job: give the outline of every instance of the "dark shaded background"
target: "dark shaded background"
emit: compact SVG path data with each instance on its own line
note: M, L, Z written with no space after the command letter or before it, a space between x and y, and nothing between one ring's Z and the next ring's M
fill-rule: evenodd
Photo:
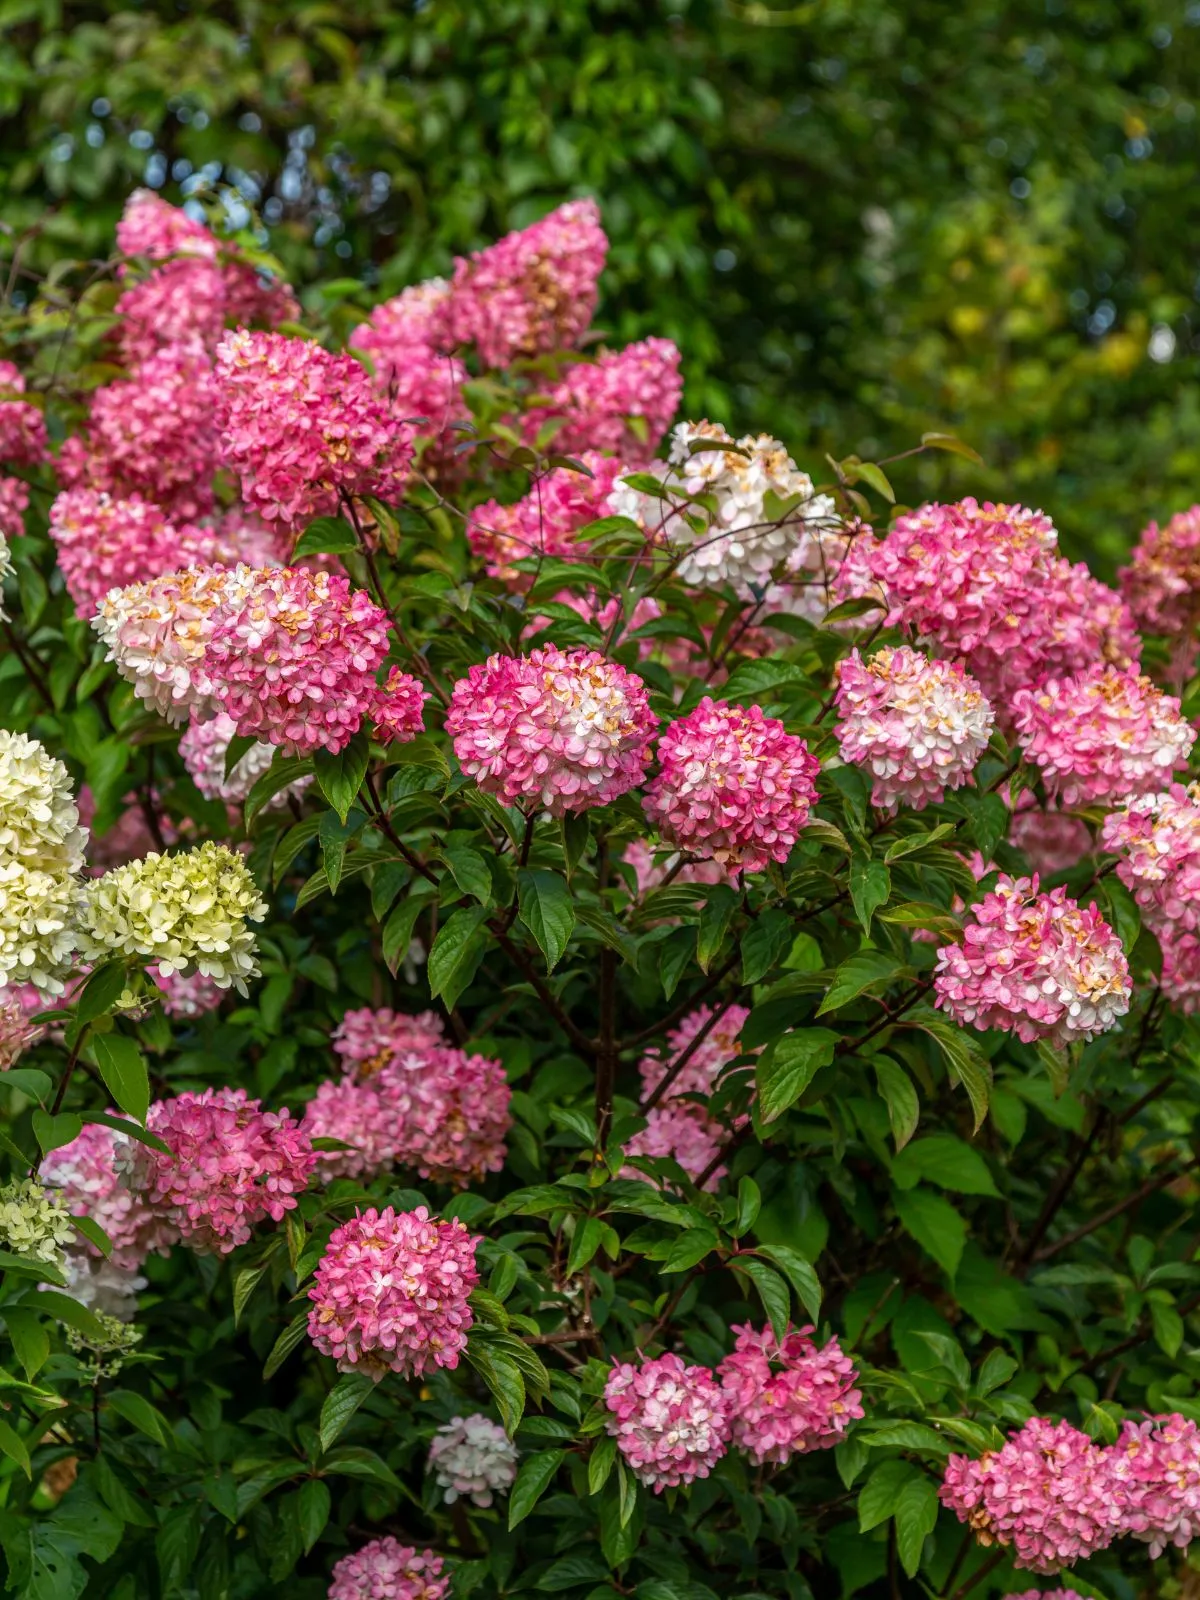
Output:
M1071 548L1109 567L1144 523L1198 499L1197 288L1200 5L1041 0L1005 5L982 0L819 0L789 8L708 0L442 0L294 5L275 0L109 6L0 2L0 223L17 234L55 210L24 259L45 271L56 258L105 254L126 192L148 181L172 199L233 183L260 214L296 283L346 278L334 291L363 306L573 194L597 195L613 245L600 321L617 337L669 334L685 349L689 412L781 435L816 476L825 450L876 457L906 448L926 429L954 429L984 453L986 469L943 455L897 469L901 497L975 492L1040 504L1053 514Z

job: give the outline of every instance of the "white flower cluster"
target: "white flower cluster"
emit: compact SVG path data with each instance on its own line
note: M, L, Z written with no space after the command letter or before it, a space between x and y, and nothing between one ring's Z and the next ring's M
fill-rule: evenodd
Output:
M0 1244L12 1254L61 1269L64 1265L64 1247L74 1241L75 1229L69 1212L59 1199L29 1178L12 1181L0 1188Z
M496 1493L507 1493L517 1474L518 1451L501 1426L479 1413L456 1418L440 1427L430 1445L428 1468L444 1492L445 1503L451 1504L464 1495L480 1508L490 1507Z
M249 747L227 775L225 769L228 746L236 732L236 723L225 711L209 721L193 721L182 735L179 745L180 756L201 793L208 799L218 799L235 805L244 802L254 784L272 765L276 750L274 745L260 741ZM285 805L289 796L301 794L313 780L304 776L275 795L265 809L272 810Z
M119 954L151 960L165 973L197 971L222 988L236 987L244 995L246 979L257 974L255 938L245 922L264 918L268 908L242 857L224 845L209 840L196 849L172 857L153 853L114 869L87 886L81 914L81 948L86 958L96 960Z
M664 499L641 490L620 478L608 500L612 512L635 519L651 539L679 553L677 571L681 582L699 587L730 586L745 599L762 590L796 563L805 568L812 563L812 537L824 527L834 532L840 525L832 498L815 494L810 477L798 469L783 445L766 434L735 439L721 426L703 422L678 424L673 431L668 461L651 468L663 487ZM781 502L797 501L783 512L768 506L769 494Z
M78 881L87 834L80 826L67 768L27 735L0 730L0 990L11 984L30 983L50 994L61 994L74 942L74 917L80 891Z

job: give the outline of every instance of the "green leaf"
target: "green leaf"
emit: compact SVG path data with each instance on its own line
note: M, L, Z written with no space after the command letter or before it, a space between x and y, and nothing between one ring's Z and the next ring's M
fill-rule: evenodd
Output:
M414 891L405 896L391 912L383 926L382 933L382 953L388 969L394 977L405 958L411 943L416 923L421 911L430 904L429 897Z
M929 1010L912 1012L906 1020L907 1025L918 1027L937 1041L945 1058L950 1075L965 1088L974 1113L974 1131L978 1131L987 1115L992 1083L991 1062L959 1027Z
M301 1343L307 1332L308 1312L300 1312L278 1336L269 1354L263 1369L263 1380L269 1380L279 1369L290 1353Z
M35 1138L44 1155L71 1142L78 1137L83 1125L82 1116L72 1113L61 1113L54 1117L39 1109L32 1112L31 1123Z
M271 1266L272 1254L268 1253L263 1259L240 1266L233 1273L232 1298L235 1329L240 1323L242 1313L255 1287Z
M709 889L700 916L697 947L697 959L702 970L707 974L714 956L719 952L738 902L737 894L729 885L721 884Z
M789 684L803 684L806 680L802 669L790 663L764 658L739 662L720 691L722 700L735 701L747 699L755 701L770 691Z
M741 939L742 983L748 986L759 982L777 963L791 947L794 938L792 918L780 909L769 909L758 913Z
M904 1148L914 1133L919 1121L919 1101L915 1088L903 1068L886 1056L874 1056L871 1062L880 1092L886 1104L894 1142L898 1152Z
M16 1462L27 1478L31 1478L31 1462L27 1446L16 1431L6 1422L0 1419L0 1453Z
M930 432L921 435L921 444L926 447L959 455L979 465L984 465L983 458L971 447L954 436L938 432Z
M589 1216L577 1226L572 1242L567 1264L567 1276L572 1277L593 1259L606 1236L609 1227L599 1217Z
M752 1228L761 1210L762 1196L758 1185L752 1177L744 1176L739 1181L737 1197L737 1216L734 1230L735 1236L740 1238Z
M617 1456L617 1440L611 1436L605 1435L595 1440L588 1462L588 1472L589 1494L598 1494L609 1478Z
M96 968L85 983L75 1008L77 1020L81 1023L89 1022L107 1013L116 1004L128 983L126 964L119 960L112 960Z
M926 1538L932 1532L937 1519L939 1501L936 1487L928 1477L920 1476L904 1484L897 1499L894 1513L896 1526L897 1552L902 1568L909 1578L914 1577L919 1566Z
M318 836L322 852L322 865L330 893L335 895L342 879L346 853L350 842L361 829L365 820L361 811L355 812L353 819L343 820L333 811L326 811L319 818Z
M911 969L899 958L887 952L875 951L864 951L849 957L839 965L818 1011L818 1017L834 1011L876 986L885 985L902 977L911 976Z
M954 832L954 824L943 823L931 830L927 830L905 836L892 842L885 851L884 862L889 865L941 840Z
M859 1529L864 1533L888 1520L895 1513L901 1494L910 1482L919 1481L921 1475L916 1467L906 1461L893 1459L881 1462L872 1472L861 1489L858 1499Z
M479 1337L474 1329L469 1337L466 1352L467 1358L480 1374L495 1399L503 1423L510 1438L515 1434L524 1412L526 1400L525 1381L521 1369L511 1355Z
M891 892L891 879L889 870L882 862L857 854L851 860L849 871L849 883L851 899L858 919L865 932L869 933L874 912L887 903Z
M666 1273L690 1270L719 1246L718 1235L708 1223L683 1231L672 1245L661 1266L661 1272Z
M545 869L522 868L518 874L518 896L521 919L546 958L548 972L552 971L565 951L575 924L575 914L569 890L564 879L559 873Z
M897 1214L905 1230L938 1264L952 1278L957 1271L966 1241L966 1224L954 1207L941 1197L921 1188L895 1192L893 1198Z
M1066 1093L1070 1083L1070 1061L1065 1052L1057 1048L1046 1039L1036 1041L1036 1053L1046 1071L1055 1095L1059 1098Z
M551 1483L567 1454L566 1450L552 1449L528 1457L521 1465L510 1494L508 1528L513 1529L528 1516Z
M3 1315L14 1351L28 1379L32 1381L49 1356L50 1340L45 1326L32 1308L12 1306L4 1306Z
M1150 1297L1148 1306L1155 1341L1167 1357L1173 1360L1179 1352L1185 1332L1184 1322L1173 1302L1166 1299L1159 1299L1157 1293Z
M977 1394L984 1396L1007 1384L1020 1369L1019 1364L1007 1351L998 1348L990 1351L981 1366L974 1387Z
M744 1255L736 1259L736 1269L749 1277L759 1294L777 1340L783 1341L790 1318L791 1300L788 1286L780 1275L763 1262L752 1257Z
M457 909L440 928L428 958L427 975L432 997L442 997L448 1009L453 1009L459 997L471 982L486 950L487 942L484 926L489 914L485 907L471 906Z
M104 1082L117 1106L140 1124L145 1122L150 1100L150 1086L146 1062L136 1042L127 1036L116 1032L94 1035L91 1042L97 1065Z
M163 1445L171 1444L172 1434L170 1426L163 1414L148 1400L140 1394L132 1390L116 1389L105 1395L107 1407L148 1437Z
M944 1189L959 1193L999 1197L992 1175L980 1154L963 1141L950 1134L932 1134L908 1145L894 1160L892 1166L892 1180L902 1189L913 1188L919 1181L926 1180Z
M228 779L243 756L259 742L255 735L235 735L230 740L226 748L224 759L224 776Z
M764 1124L772 1122L796 1102L808 1087L818 1070L832 1062L839 1040L838 1035L825 1028L810 1028L785 1034L768 1047L760 1057L756 1069L759 1116Z
M30 1068L12 1067L5 1071L2 1080L4 1086L18 1090L33 1099L43 1102L47 1099L52 1088L52 1080L48 1074L38 1069Z
M259 812L283 790L311 773L312 765L309 761L285 756L281 751L277 750L271 767L256 780L249 791L244 804L245 822L247 829Z
M560 820L560 836L568 880L582 859L591 838L591 819L588 812L581 813L567 813Z
M344 1373L322 1403L319 1424L319 1435L322 1450L329 1450L375 1386L371 1377L361 1372Z
M344 823L359 792L369 764L369 745L365 734L359 731L345 748L336 754L324 749L319 749L313 753L313 768L318 785L325 797Z
M291 559L293 563L303 556L322 553L341 554L358 550L358 542L352 525L344 519L326 516L314 519L300 536L292 552Z
M462 845L446 847L441 854L455 884L462 893L471 896L485 906L491 905L493 900L493 885L491 869L483 855L475 849Z
M108 1127L146 1146L169 1156L173 1154L171 1148L160 1138L138 1124L105 1112L83 1112L82 1121L86 1123L98 1123Z
M813 1266L800 1252L790 1246L766 1243L758 1245L758 1253L772 1261L783 1270L810 1321L815 1324L819 1322L822 1302L822 1289Z
M298 1517L305 1553L309 1553L324 1530L330 1515L332 1500L328 1487L320 1478L311 1478L303 1484L298 1492Z

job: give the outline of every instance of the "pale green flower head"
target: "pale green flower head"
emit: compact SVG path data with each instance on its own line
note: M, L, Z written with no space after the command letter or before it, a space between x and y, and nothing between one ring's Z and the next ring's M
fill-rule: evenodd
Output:
M69 1212L59 1199L31 1179L13 1180L0 1189L0 1241L10 1253L60 1269L64 1266L64 1247L75 1240L75 1229Z

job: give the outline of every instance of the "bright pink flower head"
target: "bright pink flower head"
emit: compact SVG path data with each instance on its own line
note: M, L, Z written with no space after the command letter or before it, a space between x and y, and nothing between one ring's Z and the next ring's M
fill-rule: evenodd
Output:
M1200 787L1175 784L1166 792L1135 797L1105 819L1102 835L1103 846L1120 857L1117 874L1136 899L1145 921L1153 928L1170 928L1195 933L1200 927Z
M363 1370L377 1381L390 1369L404 1376L420 1376L433 1367L456 1368L474 1319L468 1297L479 1281L474 1257L479 1240L470 1236L461 1222L432 1219L424 1206L410 1212L368 1209L335 1230L315 1274L308 1331L318 1351L335 1358L341 1371Z
M650 1109L646 1116L646 1126L626 1141L624 1148L626 1158L674 1159L694 1183L704 1177L704 1189L713 1193L728 1170L723 1164L712 1165L722 1151L727 1135L723 1125L707 1115L703 1109L691 1102L669 1098ZM654 1182L646 1173L633 1166L623 1169L623 1176Z
M20 478L0 476L0 538L10 539L21 536L24 532L24 515L29 503L29 488Z
M22 397L25 392L25 380L17 367L9 361L0 359L0 461L12 466L33 467L47 459L48 447L44 417L40 409Z
M707 1476L729 1447L730 1428L727 1402L710 1369L697 1365L687 1366L677 1355L669 1353L659 1358L644 1361L639 1365L615 1362L606 1385L607 1428L637 1479L657 1493Z
M727 1065L742 1053L740 1034L749 1016L749 1010L739 1005L731 1005L703 1038L667 1091L671 1098L692 1094L707 1098L711 1095ZM701 1005L687 1015L679 1025L668 1033L665 1047L649 1047L639 1066L644 1090L652 1093L669 1067L687 1050L709 1022L713 1014L711 1006Z
M189 1020L216 1010L229 992L219 987L212 979L199 971L186 975L172 971L161 971L151 964L146 970L161 993L161 1005L164 1014L170 1017Z
M371 495L393 502L402 498L412 457L413 429L394 421L362 365L346 354L332 354L308 340L241 329L221 338L216 357L218 423L225 460L240 477L244 499L267 524L295 530L316 516L337 514L340 494Z
M641 679L595 651L580 649L565 652L550 644L521 657L494 655L455 684L445 725L464 773L507 804L534 804L558 816L608 804L643 781L657 724Z
M646 790L645 809L666 843L723 864L730 876L763 870L771 860L785 862L807 822L817 796L815 781L820 766L801 738L788 733L780 721L765 716L757 705L749 708L719 703L706 696L689 714L670 725L656 746L661 770Z
M204 660L217 694L241 735L251 735L300 756L322 747L336 752L345 747L375 704L379 693L375 673L388 651L387 616L363 590L352 590L346 577L302 568L279 568L256 572L250 590L216 617Z
M1061 886L1047 894L1039 893L1037 880L1000 875L995 888L969 908L963 943L939 948L934 1002L962 1025L1014 1031L1025 1044L1042 1038L1062 1046L1109 1031L1128 1010L1132 991L1127 960L1119 940L1093 904L1082 909Z
M596 359L569 364L561 380L550 387L544 404L532 408L522 419L522 434L532 447L547 423L561 419L561 424L546 447L558 453L575 454L583 450L602 451L621 457L627 467L651 462L679 407L683 386L678 348L667 338L647 338L619 350L602 352Z
M287 1111L267 1112L241 1089L210 1088L198 1094L187 1092L151 1105L146 1126L172 1149L170 1157L143 1145L136 1150L133 1187L145 1205L177 1228L183 1241L200 1252L225 1254L250 1240L252 1227L267 1215L277 1222L297 1204L296 1196L304 1190L317 1160L307 1137Z
M1185 766L1196 737L1195 729L1181 716L1179 700L1158 690L1148 677L1110 667L1097 666L1068 678L1048 678L1039 688L1020 690L1010 698L1017 739L1026 757L1039 767L1047 790L1068 806L1119 801L1161 788L1175 769Z
M1048 1575L1106 1548L1120 1531L1120 1506L1104 1451L1069 1423L1035 1417L1011 1436L1000 1451L986 1453L976 1460L958 1454L949 1458L939 1495L942 1503L974 1531L981 1546L996 1544L1013 1550L1016 1566Z
M219 267L207 260L191 258L170 261L152 270L147 277L123 290L113 310L121 320L115 331L124 364L135 367L166 345L189 345L211 354L225 325L225 288Z
M139 1194L132 1193L121 1177L132 1158L130 1140L101 1123L86 1123L74 1141L51 1152L43 1161L39 1173L46 1186L59 1191L63 1202L73 1214L88 1217L104 1230L112 1245L111 1261L122 1270L136 1270L152 1250L165 1251L178 1235L170 1222L153 1211ZM86 1251L96 1254L94 1245L85 1244Z
M469 375L462 362L446 351L446 320L449 290L446 284L437 280L407 288L398 296L374 308L369 321L356 328L349 339L350 348L360 350L371 359L376 387L386 398L396 420L413 422L418 435L429 442L421 457L422 467L440 479L459 471L454 446L466 436L454 425L471 423L471 413L461 390Z
M148 357L126 378L104 386L93 393L86 435L69 439L59 454L59 477L65 488L89 488L127 499L137 495L158 505L168 516L184 522L209 514L213 507L212 478L216 464L215 383L208 357L193 345L171 345Z
M417 1014L398 1013L388 1008L363 1007L347 1011L332 1036L332 1047L342 1062L344 1072L363 1078L372 1076L401 1051L419 1051L439 1047L446 1042L444 1025L436 1013L429 1011Z
M915 811L942 800L947 788L955 789L965 784L988 744L994 723L994 714L975 681L957 664L928 658L907 647L881 649L866 663L856 650L838 663L835 705L842 718L836 728L843 759L868 771L873 779L872 804L893 816L901 803Z
M130 195L116 227L117 246L123 255L144 256L153 261L165 261L177 255L205 260L215 259L219 250L218 241L204 223L192 217L185 211L172 205L152 190L138 189Z
M1053 807L1044 809L1039 807L1031 790L1022 790L1009 831L1009 843L1025 853L1034 872L1044 880L1075 865L1092 850L1092 840L1087 826L1080 818Z
M380 1098L385 1117L392 1128L397 1161L416 1169L421 1176L462 1187L502 1169L506 1153L505 1136L512 1122L509 1108L511 1093L502 1063L446 1045L418 1050L399 1050L369 1082Z
M31 1020L38 1013L50 1008L51 1003L32 984L8 984L0 994L0 1071L6 1071L16 1063L24 1052L38 1042L46 1034L45 1026L37 1024Z
M1171 1545L1184 1551L1200 1531L1200 1431L1195 1423L1177 1414L1149 1418L1138 1425L1126 1420L1119 1440L1109 1453L1110 1471L1117 1483L1122 1515L1121 1531L1147 1543L1151 1559L1157 1559Z
M423 708L424 702L429 696L418 680L398 667L392 667L382 689L377 689L368 715L375 725L375 736L381 744L401 743L412 739L424 729Z
M323 1082L305 1108L302 1128L311 1141L321 1137L333 1138L354 1147L346 1150L316 1152L320 1173L327 1177L371 1178L390 1169L396 1162L397 1129L379 1094L376 1079L361 1082L349 1076Z
M1160 984L1164 997L1186 1015L1191 1015L1200 1010L1200 937L1191 932L1180 932L1169 925L1156 930L1162 952L1162 968Z
M1171 636L1191 632L1200 614L1200 505L1174 515L1162 529L1153 521L1143 531L1128 566L1119 571L1118 580L1121 592L1140 626L1149 632Z
M597 301L597 283L605 261L608 244L594 200L577 200L564 204L531 227L511 233L468 259L456 258L449 310L450 337L456 344L474 344L484 365L503 368L517 359L575 345L591 323Z
M769 1326L756 1330L749 1324L733 1329L737 1336L734 1352L724 1358L717 1369L732 1421L732 1445L748 1454L754 1463L785 1465L795 1455L837 1445L851 1423L864 1415L855 1367L834 1336L821 1348L811 1340L812 1327L789 1329L780 1343Z
M579 531L588 524L608 515L607 501L623 466L618 462L588 451L580 458L590 475L567 468L556 468L535 482L524 498L505 506L493 500L477 506L468 516L467 535L474 553L485 561L488 574L511 584L528 586L534 575L517 572L514 561L549 556L582 561L588 544L578 538Z
M450 1590L450 1579L442 1577L443 1560L429 1549L419 1553L415 1548L403 1546L393 1537L385 1536L372 1541L338 1561L333 1569L333 1580L328 1592L328 1600L445 1600Z

